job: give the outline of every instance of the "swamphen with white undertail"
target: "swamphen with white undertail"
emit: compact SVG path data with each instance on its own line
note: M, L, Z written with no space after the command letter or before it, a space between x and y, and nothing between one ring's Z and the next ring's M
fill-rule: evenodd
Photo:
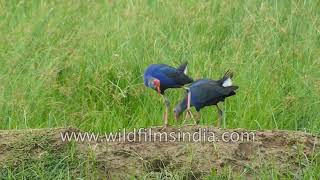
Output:
M165 90L169 88L178 88L182 87L187 84L193 82L192 78L191 78L186 75L187 69L187 62L182 64L177 68L172 67L168 65L162 64L153 64L149 66L148 67L145 71L144 74L144 85L155 90L164 98L164 100L166 108L164 115L164 127L167 127L168 123L168 114L170 103L166 96L165 95Z
M193 116L190 110L190 106L194 106L197 112L196 123L199 123L200 113L199 111L206 106L216 105L218 112L219 118L217 123L217 127L219 127L221 123L222 119L222 112L218 105L219 102L224 102L225 98L232 96L236 94L235 90L237 90L239 86L233 86L231 79L233 77L233 73L228 70L223 77L219 80L215 81L216 80L202 79L198 80L192 83L188 89L186 95L182 101L174 108L175 118L178 119L181 114L187 109L187 115Z

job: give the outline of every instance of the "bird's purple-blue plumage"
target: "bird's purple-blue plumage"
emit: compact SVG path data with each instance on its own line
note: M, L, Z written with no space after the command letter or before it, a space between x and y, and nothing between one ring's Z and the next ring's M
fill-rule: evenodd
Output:
M228 77L229 79L229 75L225 75L223 78L217 81L213 80L205 79L201 79L194 82L190 85L189 90L191 93L191 97L190 102L191 106L194 106L197 111L201 111L199 110L205 106L216 105L220 102L222 102L226 99L224 98L235 95L235 90L238 89L238 86L233 86L223 87L223 83ZM179 114L181 114L187 107L187 93L184 98L175 108L175 112Z
M163 64L153 64L149 66L148 67L145 71L144 74L144 82L145 86L149 87L154 89L154 88L150 82L155 79L159 80L160 82L160 86L161 94L163 94L166 89L171 88L179 88L183 86L192 82L194 81L184 73L184 71L187 65L187 63L185 63L176 68Z

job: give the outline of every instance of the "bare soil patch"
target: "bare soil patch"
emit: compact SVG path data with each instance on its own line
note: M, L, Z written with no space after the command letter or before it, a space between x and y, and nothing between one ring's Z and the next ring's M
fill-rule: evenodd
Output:
M169 177L176 174L187 179L196 179L210 175L222 175L231 172L233 176L239 175L243 175L249 178L260 174L263 169L273 168L277 169L281 176L288 177L299 177L318 155L320 149L319 136L301 132L285 131L250 131L243 129L217 129L212 127L196 126L184 126L182 127L171 127L164 130L160 128L152 128L152 132L158 132L175 133L175 138L179 138L178 134L182 132L194 133L199 131L199 128L206 129L207 136L211 131L219 141L213 142L184 142L176 140L175 142L147 141L124 142L116 140L115 142L106 142L102 136L97 142L73 142L77 150L78 156L84 156L90 154L94 156L94 165L101 177L116 177L120 178L133 177ZM80 132L80 130L72 128L59 128L55 129L45 129L10 131L0 131L0 169L9 166L19 166L23 160L28 160L32 159L34 163L49 151L59 154L65 147L69 146L70 142L62 142L60 134L68 132ZM254 132L254 139L247 139L236 141L226 141L219 139L226 132L229 134L233 132L240 134L244 134L250 132ZM133 132L129 135L133 136Z

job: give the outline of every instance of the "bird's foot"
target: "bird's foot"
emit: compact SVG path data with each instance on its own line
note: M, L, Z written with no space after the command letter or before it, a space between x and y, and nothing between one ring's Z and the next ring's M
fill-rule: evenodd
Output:
M185 119L189 119L190 118L194 119L194 117L190 109L188 109L186 113Z
M167 129L169 126L168 124L164 124L161 130L163 131Z
M217 122L216 129L221 129L219 122L218 124Z

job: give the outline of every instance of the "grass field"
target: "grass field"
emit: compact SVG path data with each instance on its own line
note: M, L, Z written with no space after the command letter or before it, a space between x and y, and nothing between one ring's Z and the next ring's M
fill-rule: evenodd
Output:
M145 68L151 63L163 63L177 66L183 61L189 61L189 75L195 79L204 77L216 79L222 76L227 69L231 69L235 72L234 84L240 86L237 95L228 99L223 107L226 114L223 128L230 128L300 130L320 134L320 0L290 1L284 0L256 1L251 0L245 1L218 0L210 1L201 0L177 1L152 0L126 1L107 0L93 1L42 1L38 0L22 1L15 0L7 1L1 0L0 5L0 129L48 128L70 126L74 126L86 131L109 132L124 128L128 129L162 125L162 113L164 108L162 100L155 92L143 86L142 74ZM201 124L215 124L217 117L216 110L212 107L203 110ZM167 92L173 107L183 95L183 89L174 89ZM169 124L182 124L170 118Z

